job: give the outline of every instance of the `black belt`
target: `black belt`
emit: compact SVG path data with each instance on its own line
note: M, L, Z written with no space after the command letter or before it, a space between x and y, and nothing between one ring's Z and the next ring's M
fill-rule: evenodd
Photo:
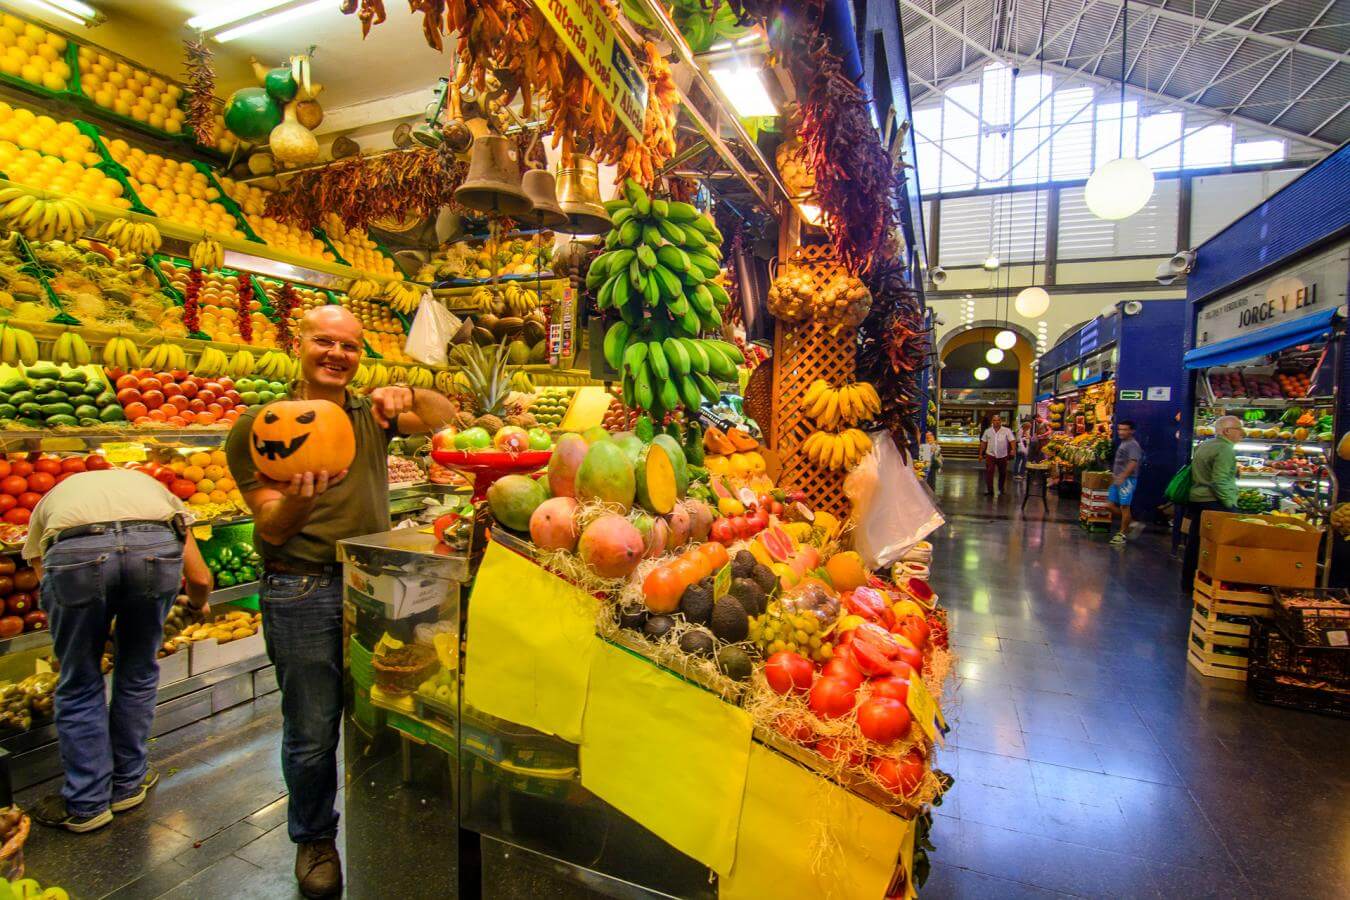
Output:
M269 559L264 562L264 571L269 574L277 574L303 576L334 576L340 572L341 568L339 563L324 563L297 561L288 561Z
M52 543L73 538L119 532L128 530L135 527L156 526L173 531L172 521L158 520L125 520L113 522L70 527L60 530L53 539Z

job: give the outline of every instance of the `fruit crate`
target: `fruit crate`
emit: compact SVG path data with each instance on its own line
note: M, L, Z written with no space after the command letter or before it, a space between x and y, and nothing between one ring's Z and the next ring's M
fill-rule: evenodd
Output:
M1348 655L1327 649L1302 650L1291 644L1279 629L1265 623L1257 623L1253 633L1252 657L1249 665L1248 689L1253 698L1260 702L1307 711L1350 717L1350 682L1345 663ZM1336 659L1343 661L1339 664L1340 678L1303 672L1300 667L1306 662L1319 673L1337 665ZM1286 668L1291 659L1295 668Z
M1193 622L1189 630L1187 645L1187 663L1203 675L1241 681L1247 679L1248 651L1245 639L1240 646L1214 641L1204 630L1198 629Z
M1274 594L1274 620L1288 641L1297 647L1305 649L1323 649L1350 650L1350 591L1343 589L1307 589L1303 590L1275 589Z
M1205 573L1197 572L1193 585L1196 594L1204 596L1214 611L1231 615L1244 616L1269 616L1274 602L1274 596L1270 588L1254 585L1245 585L1229 582L1217 581Z

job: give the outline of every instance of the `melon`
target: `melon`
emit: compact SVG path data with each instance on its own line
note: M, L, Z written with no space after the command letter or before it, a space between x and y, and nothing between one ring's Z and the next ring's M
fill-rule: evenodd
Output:
M624 450L612 441L606 440L591 444L575 474L574 495L581 503L594 500L619 504L626 509L632 505L636 489L633 467Z
M669 434L662 433L657 435L653 440L654 445L662 447L666 452L674 469L676 484L677 496L681 498L685 496L689 481L688 463L684 452L678 441Z
M554 497L575 497L575 483L576 473L586 455L589 445L581 435L567 434L558 439L548 465L547 475L550 492Z
M690 516L690 539L696 542L705 542L708 538L714 517L713 511L706 503L701 500L689 498L682 503L683 508Z
M547 498L543 484L526 475L512 474L500 478L488 488L487 499L492 513L497 522L511 530L523 532L529 530L532 514Z
M609 514L596 519L581 534L579 542L579 552L584 562L601 577L612 578L624 578L631 574L643 557L645 549L642 536L636 527L624 516Z
M570 496L560 496L546 500L536 508L530 518L529 529L531 539L536 546L548 550L562 550L570 552L576 549L578 535L575 520L578 502Z
M679 499L676 490L677 485L674 467L668 454L660 445L653 444L644 447L637 461L634 473L637 498L642 507L655 514L664 515L671 512Z
M692 522L690 514L683 503L677 503L675 507L665 519L669 530L667 545L668 550L674 551L688 542L690 535Z

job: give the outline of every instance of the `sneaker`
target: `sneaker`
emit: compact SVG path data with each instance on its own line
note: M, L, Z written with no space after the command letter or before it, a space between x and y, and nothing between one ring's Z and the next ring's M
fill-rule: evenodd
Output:
M1111 539L1109 543L1113 546L1124 546L1127 542L1127 536L1122 532L1117 532Z
M110 806L112 812L120 813L130 810L140 805L146 800L148 793L157 783L159 779L159 773L152 767L148 767L144 777L133 794L119 800L114 800Z
M295 871L301 894L310 899L338 896L342 890L342 877L341 862L334 840L328 839L297 844Z
M78 816L69 812L64 796L51 795L44 798L30 810L31 817L40 824L57 828L62 828L75 833L84 833L103 827L113 820L112 812L106 808L95 814L88 816Z
M1135 540L1142 534L1145 528L1145 523L1141 522L1132 522L1129 529L1128 534L1129 540Z

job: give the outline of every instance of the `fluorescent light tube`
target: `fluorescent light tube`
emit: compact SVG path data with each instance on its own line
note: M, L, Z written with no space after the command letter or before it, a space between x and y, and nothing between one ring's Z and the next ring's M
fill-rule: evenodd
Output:
M88 25L102 18L97 9L79 0L28 0L29 5L34 6L43 11L79 25Z
M767 91L760 71L743 63L734 63L730 65L713 67L710 73L739 116L743 118L779 115L779 111Z
M333 10L332 0L313 0L300 6L294 7L241 24L213 35L214 39L222 43L270 29L324 10Z
M189 18L186 23L189 28L201 31L209 31L238 22L287 4L294 0L237 0L232 3L222 3L208 11Z

